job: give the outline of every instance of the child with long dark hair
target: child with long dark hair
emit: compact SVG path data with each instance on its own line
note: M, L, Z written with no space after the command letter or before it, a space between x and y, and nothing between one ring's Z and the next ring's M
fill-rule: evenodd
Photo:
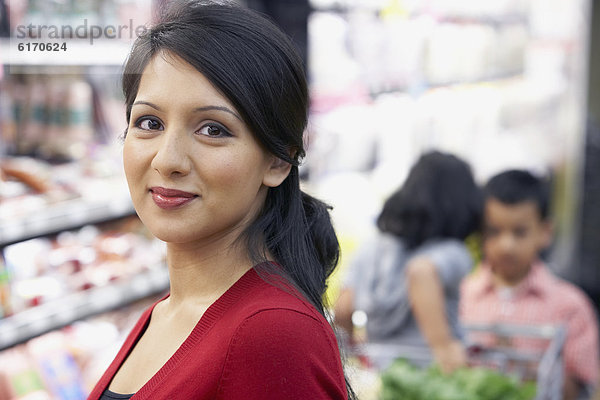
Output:
M94 399L266 399L346 399L354 396L346 383L335 336L325 316L322 298L328 277L338 263L339 245L325 204L299 190L298 166L304 154L303 140L308 104L307 86L301 60L287 37L274 25L256 13L236 5L194 1L175 2L158 23L136 41L124 69L123 81L128 123L123 149L124 167L134 206L142 221L156 237L166 242L171 292L144 313L89 398Z
M465 364L466 358L461 339L463 335L458 320L459 285L462 278L470 271L473 262L464 242L465 238L478 229L481 204L481 196L468 165L456 156L435 151L423 154L412 168L405 183L387 199L377 221L379 232L374 238L363 245L352 262L335 308L335 320L353 340L354 333L352 319L353 311L360 310L367 314L367 340L390 350L378 355L373 355L373 362L382 369L398 355L394 350L399 344L420 351L424 358L432 357L444 371L450 371Z

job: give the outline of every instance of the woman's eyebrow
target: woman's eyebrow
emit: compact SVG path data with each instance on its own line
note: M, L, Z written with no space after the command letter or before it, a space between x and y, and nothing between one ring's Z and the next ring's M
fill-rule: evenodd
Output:
M236 113L227 107L223 106L214 106L209 106L199 107L192 110L195 112L200 112L205 111L216 110L230 113L234 116L239 120L243 122L242 118ZM146 105L151 107L159 111L163 111L160 107L153 103L146 101L140 100L133 103L132 105Z
M162 111L162 109L158 106L150 102L140 100L133 103L132 106L135 105L146 105L151 107L159 111Z
M237 118L239 120L243 122L243 121L239 115L227 107L221 106L207 106L203 107L198 107L193 110L199 112L204 111L215 110L227 112L231 114Z

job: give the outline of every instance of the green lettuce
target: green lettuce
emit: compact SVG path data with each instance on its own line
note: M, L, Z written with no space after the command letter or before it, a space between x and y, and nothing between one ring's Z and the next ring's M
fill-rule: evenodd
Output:
M447 375L440 372L439 368L433 367L422 369L417 368L404 359L398 359L381 374L382 387L380 394L380 400L533 400L536 392L535 383L530 382L522 383L512 377L508 377L491 370L482 368L464 368Z

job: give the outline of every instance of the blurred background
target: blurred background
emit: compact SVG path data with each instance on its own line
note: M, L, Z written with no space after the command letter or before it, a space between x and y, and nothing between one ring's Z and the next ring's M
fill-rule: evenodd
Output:
M340 267L331 279L328 299L336 300L340 277L358 244L375 229L374 221L385 198L403 182L411 166L424 151L437 149L457 155L470 163L479 184L506 168L524 168L550 177L553 183L553 218L558 232L547 257L556 273L581 287L599 307L600 294L600 5L590 0L248 0L241 3L270 15L294 40L305 61L310 84L311 102L307 156L301 168L304 189L331 204L342 251ZM168 277L163 260L165 247L147 232L134 214L122 170L121 137L126 125L119 76L134 37L158 16L165 0L0 0L0 365L0 399L84 399L115 354L140 312L168 289Z

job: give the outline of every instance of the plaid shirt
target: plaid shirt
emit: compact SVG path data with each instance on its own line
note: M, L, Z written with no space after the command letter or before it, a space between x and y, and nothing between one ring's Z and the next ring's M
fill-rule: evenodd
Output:
M524 280L515 287L507 290L496 288L493 281L493 276L489 266L484 265L475 273L467 277L461 285L460 316L464 323L497 323L558 325L563 323L567 328L567 337L564 350L566 374L583 383L596 386L600 369L599 362L598 333L597 319L590 302L584 293L577 287L553 275L542 262L533 264L531 271ZM512 342L513 347L543 351L547 345L547 341L532 339L523 339Z

